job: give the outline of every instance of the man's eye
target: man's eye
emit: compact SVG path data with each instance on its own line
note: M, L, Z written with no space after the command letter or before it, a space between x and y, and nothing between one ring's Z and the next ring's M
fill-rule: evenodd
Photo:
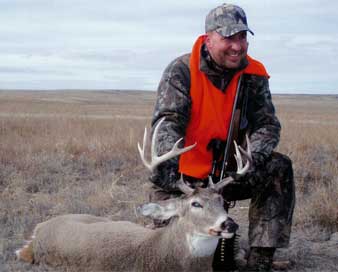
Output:
M203 208L203 207L200 203L196 202L192 202L192 206L198 208Z

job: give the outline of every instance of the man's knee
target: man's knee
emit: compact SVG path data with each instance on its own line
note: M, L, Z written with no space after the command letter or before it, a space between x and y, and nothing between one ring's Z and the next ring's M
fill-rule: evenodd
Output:
M286 169L292 169L292 160L287 155L276 152L275 151L274 156L276 156L277 157L281 164L281 166L282 166Z
M290 158L287 155L276 152L273 152L271 156L271 160L267 161L266 167L267 171L274 176L279 176L288 177L292 179L293 179L293 171L292 162Z

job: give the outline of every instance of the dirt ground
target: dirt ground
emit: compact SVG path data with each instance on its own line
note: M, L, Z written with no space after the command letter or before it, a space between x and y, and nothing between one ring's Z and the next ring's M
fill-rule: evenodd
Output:
M292 233L289 247L284 249L277 249L274 260L277 261L287 261L290 263L286 266L287 271L298 272L318 272L322 271L329 272L338 271L338 232L334 233L330 233L324 230L318 228L318 226L308 226L304 229L300 229L294 228ZM238 233L240 234L240 247L247 252L249 247L247 241L248 222L247 217L249 201L241 201L232 209L230 211L231 216L239 223L240 228Z

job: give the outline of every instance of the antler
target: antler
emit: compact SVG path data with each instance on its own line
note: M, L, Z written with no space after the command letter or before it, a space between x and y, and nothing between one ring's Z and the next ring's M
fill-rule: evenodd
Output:
M188 146L184 148L179 148L178 146L184 138L181 138L177 141L176 142L173 147L170 151L160 156L157 155L156 148L156 140L159 128L162 123L165 119L165 117L163 117L158 123L155 128L154 131L151 141L151 157L150 161L147 161L145 157L145 151L147 143L147 131L146 127L145 130L143 140L143 146L142 148L138 142L138 148L142 162L150 171L153 171L159 164L172 158L188 151L195 147L196 143L192 145Z
M183 174L181 173L180 179L177 182L177 186L181 192L182 192L187 195L192 195L194 193L195 189L186 184L183 178Z
M245 150L234 141L235 148L236 154L234 155L236 160L237 166L237 173L236 171L237 176L242 176L246 174L252 164L251 145L247 133L246 136L247 149ZM217 190L219 190L234 180L234 178L232 177L228 177L223 179L219 182L217 184L213 184L212 179L209 179L209 187L213 187ZM243 161L241 153L243 154L246 159L246 162L243 168Z

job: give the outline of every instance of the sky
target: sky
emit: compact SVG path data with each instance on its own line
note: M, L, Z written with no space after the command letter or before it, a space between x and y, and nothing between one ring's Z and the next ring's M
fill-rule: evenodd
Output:
M164 69L175 58L190 51L194 42L199 35L204 34L204 25L205 17L210 10L225 2L208 0L35 0L0 0L0 89L30 89L39 90L52 89L109 89L156 90ZM318 0L240 0L229 2L240 6L246 11L249 27L255 32L254 36L248 35L250 55L263 62L270 76L270 88L272 93L338 94L338 73L337 69L338 51L338 1Z

